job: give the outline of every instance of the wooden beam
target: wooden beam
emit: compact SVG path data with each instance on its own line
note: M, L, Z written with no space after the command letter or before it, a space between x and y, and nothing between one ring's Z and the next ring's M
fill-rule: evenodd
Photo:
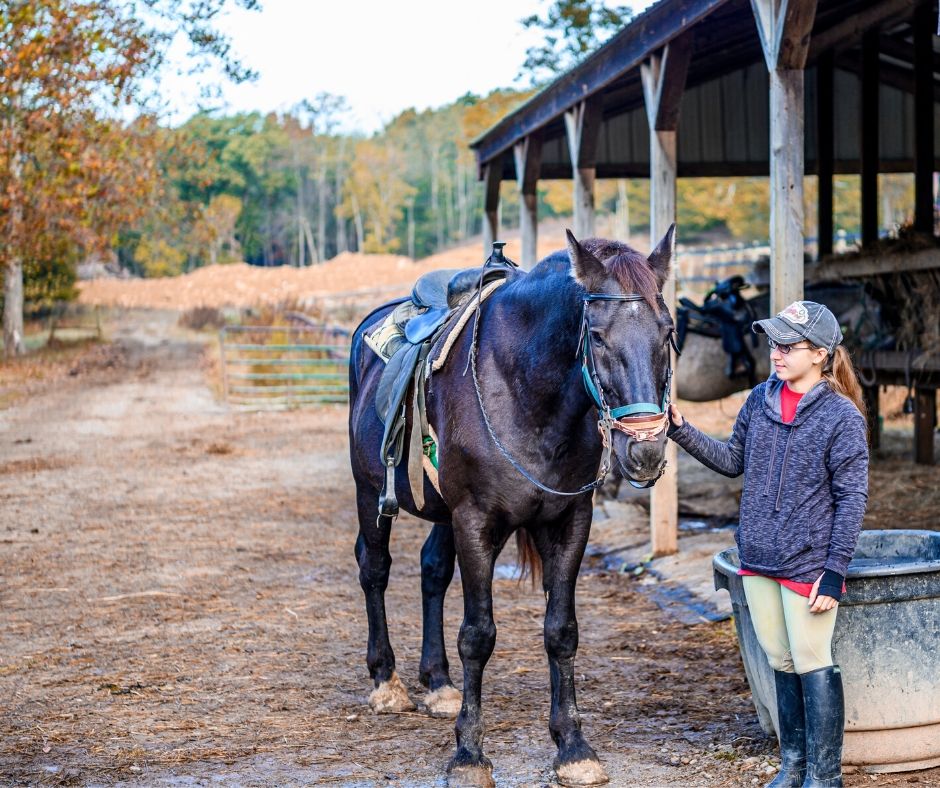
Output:
M814 282L897 273L940 269L940 249L925 249L920 251L881 255L845 260L836 260L806 266L806 279Z
M934 57L933 42L936 25L936 15L932 5L923 5L916 10L914 20L914 60L915 82L914 105L915 181L915 202L914 225L915 230L933 235L934 231L933 167L934 163L934 76L933 69Z
M650 247L654 249L676 220L677 148L677 131L681 98L685 86L692 47L691 31L672 42L641 65L641 75L645 105L650 129ZM658 556L672 554L678 551L678 492L677 451L673 441L668 441L666 449L666 471L651 492L650 529L652 554ZM675 321L676 317L676 276L678 264L674 251L669 277L662 290L664 301ZM681 371L673 357L673 368L677 371L672 383L674 391L678 389L678 375Z
M674 0L653 6L578 65L470 144L478 152L479 160L485 162L533 131L540 129L564 112L638 66L651 52L660 49L730 0Z
M484 166L483 178L484 182L484 208L483 231L484 260L488 257L492 250L492 243L499 238L499 207L500 187L503 164L500 157Z
M862 390L864 403L867 411L867 415L869 435L869 446L872 451L879 449L881 440L881 425L879 395L880 386L876 383L873 385L867 386L863 386Z
M520 265L525 270L531 270L537 262L537 232L538 226L537 203L537 185L541 161L542 137L536 133L515 144L513 149L518 190L520 197L520 228L522 249Z
M818 189L817 224L818 251L817 258L821 259L832 254L834 226L833 215L834 136L834 60L832 52L826 52L817 62L817 85L816 128Z
M770 180L771 312L777 313L790 303L803 297L803 248L804 104L804 67L808 52L810 35L816 12L816 0L750 0L769 73L770 147Z
M913 69L905 69L880 59L879 64L879 83L892 87L914 96L916 89L914 73ZM836 64L838 68L857 74L861 77L863 69L860 58L851 52L836 56ZM934 101L940 102L940 85L932 82L932 92Z
M889 25L894 21L907 18L920 0L886 0L856 14L851 14L841 22L825 30L816 32L809 45L808 61L813 62L825 51L832 49L842 51L856 44L868 29L881 25Z
M646 112L651 131L675 131L678 126L680 104L688 74L688 68L693 48L693 32L689 31L670 43L659 52L653 54L641 64L641 76Z
M933 465L935 461L934 452L934 434L937 426L936 411L936 389L928 388L915 388L915 404L914 423L915 435L914 444L915 462L919 464Z
M564 114L567 140L572 167L573 191L573 214L574 234L579 239L591 237L595 234L595 212L594 189L596 174L596 153L602 118L600 99L589 99L581 102Z
M780 68L802 70L805 66L809 49L809 42L816 12L816 0L751 0L751 4L757 24L758 32L769 72Z
M880 121L879 112L879 30L875 28L866 32L862 40L862 59L860 137L861 162L862 166L861 179L861 223L862 245L867 246L876 242L878 238L878 198L879 134Z

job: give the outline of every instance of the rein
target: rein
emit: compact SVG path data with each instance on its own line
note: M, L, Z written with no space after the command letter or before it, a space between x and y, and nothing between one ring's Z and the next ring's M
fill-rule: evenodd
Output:
M599 412L598 428L602 439L602 456L597 478L574 491L561 491L548 486L534 478L512 455L503 445L496 434L485 407L476 368L479 338L478 331L480 316L479 304L475 318L468 359L477 399L484 422L492 440L506 460L525 478L544 492L564 496L577 496L598 488L603 484L611 469L612 440L611 431L615 429L639 441L654 441L667 427L672 374L671 356L667 372L667 378L661 406L650 403L635 403L611 409L606 401L602 384L598 376L590 343L590 324L587 310L589 303L596 301L644 301L643 296L633 293L615 295L589 292L582 299L583 307L578 349L582 362L582 377L587 391ZM638 489L652 487L665 471L665 462L656 478L643 483L627 477L630 484ZM672 347L677 350L674 333L669 336Z

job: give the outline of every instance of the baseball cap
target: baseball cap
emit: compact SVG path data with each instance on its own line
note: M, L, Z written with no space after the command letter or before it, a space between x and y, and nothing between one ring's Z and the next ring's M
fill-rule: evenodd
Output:
M755 333L765 333L774 341L780 344L790 344L805 339L817 347L824 348L831 355L844 338L838 321L833 313L824 305L811 301L795 301L773 317L753 322L752 329Z

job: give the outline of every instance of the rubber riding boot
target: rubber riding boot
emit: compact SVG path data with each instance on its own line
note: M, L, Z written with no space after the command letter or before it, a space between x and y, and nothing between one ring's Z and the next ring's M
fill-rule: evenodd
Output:
M802 788L843 788L843 783L841 767L844 727L844 698L841 671L838 666L830 666L800 675L806 723L807 774Z
M776 671L774 671L778 716L780 755L781 761L780 770L774 779L765 788L802 788L806 774L806 729L801 679L796 673Z

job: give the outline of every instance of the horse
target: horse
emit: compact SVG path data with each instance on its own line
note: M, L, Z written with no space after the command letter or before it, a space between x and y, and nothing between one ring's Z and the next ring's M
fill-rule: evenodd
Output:
M514 272L477 309L475 319L458 336L443 367L432 374L425 391L428 422L437 436L439 494L425 474L423 505L417 507L407 479L407 450L395 475L395 493L403 509L434 524L421 551L423 638L419 677L430 693L424 698L431 714L456 717L456 750L447 767L448 785L493 786L491 762L483 754L482 678L497 639L491 599L495 560L514 533L522 564L540 575L545 594L544 645L548 657L551 689L550 733L558 749L553 768L564 785L596 785L608 781L602 765L582 732L575 696L574 661L579 643L574 589L593 518L592 492L610 472L640 487L652 486L664 471L674 325L661 293L674 257L675 225L647 258L626 244L603 239L578 240L568 231L567 250L550 254L528 273ZM416 708L398 676L383 601L391 564L389 549L392 517L375 514L386 473L379 451L383 428L373 405L383 363L362 339L394 306L388 305L373 312L353 334L350 358L350 452L359 520L355 554L368 617L367 665L375 687L368 700L374 712L396 712ZM457 558L464 595L464 615L457 644L463 667L462 697L451 681L443 634L443 601Z

